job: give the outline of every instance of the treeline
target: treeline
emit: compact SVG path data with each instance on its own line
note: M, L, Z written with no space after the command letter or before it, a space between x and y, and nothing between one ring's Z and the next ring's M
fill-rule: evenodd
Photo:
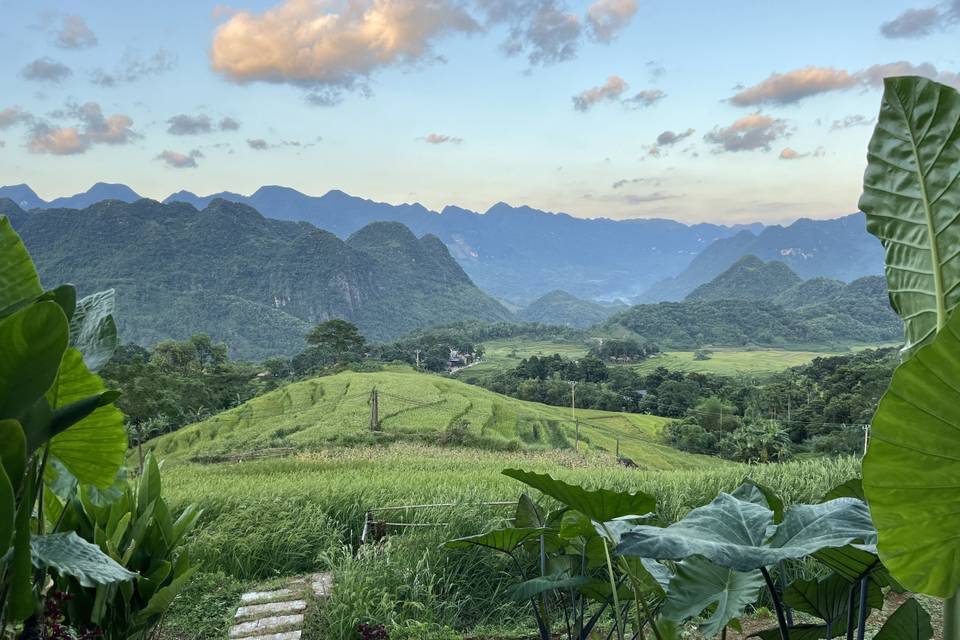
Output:
M742 379L708 374L671 371L661 367L646 375L624 366L610 366L592 355L575 362L557 355L526 359L513 369L499 374L483 384L488 389L520 399L567 407L572 401L572 381L576 381L576 405L583 408L644 413L675 418L667 427L668 441L679 449L742 461L778 461L802 452L849 454L863 452L863 425L868 424L897 362L896 349L879 349L822 358L779 374L760 385Z

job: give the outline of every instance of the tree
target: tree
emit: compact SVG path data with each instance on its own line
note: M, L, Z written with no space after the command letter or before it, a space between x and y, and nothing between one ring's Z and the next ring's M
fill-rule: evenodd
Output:
M313 328L306 336L307 343L320 349L328 351L334 355L338 364L348 361L361 354L366 344L365 339L354 324L341 319L334 319L322 323Z

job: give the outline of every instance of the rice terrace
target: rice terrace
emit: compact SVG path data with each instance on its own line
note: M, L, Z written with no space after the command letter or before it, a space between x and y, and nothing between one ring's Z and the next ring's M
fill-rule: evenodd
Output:
M0 107L0 275L0 640L960 640L960 77L954 57L960 17L958 0L743 5L642 0L268 0L233 3L43 3L5 3L0 51L6 90Z

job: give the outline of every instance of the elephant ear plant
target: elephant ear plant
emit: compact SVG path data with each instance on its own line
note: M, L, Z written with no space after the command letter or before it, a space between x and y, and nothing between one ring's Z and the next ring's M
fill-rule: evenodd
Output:
M134 525L114 501L123 493L115 484L126 455L127 441L122 414L113 404L118 394L107 389L95 371L111 358L118 341L113 317L113 291L102 292L78 301L73 286L65 285L45 292L26 249L7 218L0 215L0 635L42 636L46 633L45 602L57 600L53 592L92 590L98 594L126 593L148 581L161 584L160 573L183 575L183 569L157 567L158 573L143 575L135 571L146 564L131 564L128 557L112 552L111 543L133 555L154 553L146 547L137 551L121 546L125 534L119 530ZM79 496L88 515L96 505L109 510L112 521L84 530L77 518L71 518L57 494L58 486L70 500ZM69 624L89 625L89 615L66 619Z
M870 143L860 207L867 217L867 230L879 238L885 250L887 280L891 304L905 322L903 358L872 422L868 452L863 463L863 485L877 531L879 555L894 577L907 589L944 598L944 640L960 639L960 387L960 314L956 310L960 297L960 92L922 77L887 78L878 122Z

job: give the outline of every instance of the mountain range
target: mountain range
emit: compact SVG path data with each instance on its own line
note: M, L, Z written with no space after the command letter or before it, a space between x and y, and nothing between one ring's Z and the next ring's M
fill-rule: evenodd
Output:
M203 197L183 190L164 198L166 203L183 202L202 210L217 198L251 206L267 218L308 222L344 239L373 221L401 222L418 236L432 234L441 240L474 283L512 308L524 308L548 293L561 290L581 299L608 301L620 299L635 302L681 301L698 287L714 279L745 255L782 262L803 278L825 277L846 282L883 272L883 249L866 231L862 213L829 220L801 219L787 226L686 224L664 219L609 220L581 218L498 202L483 214L451 205L436 213L417 203L393 205L360 198L336 190L314 197L284 186L263 186L248 196L230 191ZM108 199L131 203L140 197L126 185L98 183L85 192L45 202L27 185L0 187L0 197L10 197L23 209L80 208Z
M201 211L181 202L166 204L144 199L131 203L108 199L82 209L50 208L25 211L8 199L0 199L0 213L8 216L34 258L43 282L74 282L81 294L108 288L116 288L120 329L123 340L148 345L166 338L184 338L200 330L228 343L239 358L258 358L295 353L304 347L303 337L313 324L336 316L355 322L368 339L386 340L417 328L469 319L497 321L512 318L507 308L477 288L438 238L427 234L418 239L409 229L395 222L376 222L364 226L344 240L306 223L267 219L250 206L214 199Z
M604 331L631 334L672 348L698 348L708 346L839 346L860 343L893 342L902 339L902 323L889 304L885 279L881 276L864 276L849 283L822 277L803 279L782 261L765 261L749 253L710 281L696 288L681 302L665 302L636 305L612 316L600 326Z
M588 328L601 322L617 312L628 307L623 302L601 303L578 298L562 290L555 290L544 295L516 313L517 318L522 321L561 326Z

